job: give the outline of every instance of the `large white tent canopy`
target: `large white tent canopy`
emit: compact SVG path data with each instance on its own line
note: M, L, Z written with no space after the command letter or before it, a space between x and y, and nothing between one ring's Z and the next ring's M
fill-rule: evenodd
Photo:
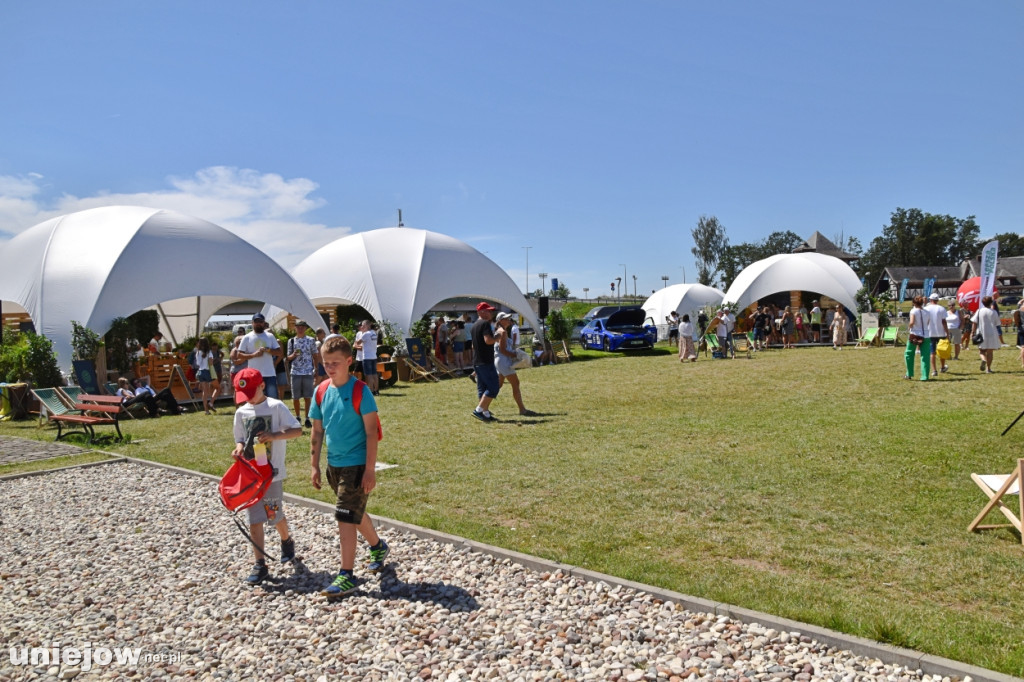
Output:
M140 207L116 206L91 209L54 218L26 230L2 247L4 268L0 271L0 300L13 301L29 312L37 331L52 340L61 368L71 367L71 320L103 335L114 320L151 307L160 311L161 330L177 342L201 329L216 310L234 301L253 300L271 303L298 316L319 319L315 307L287 272L260 250L234 234L210 222L171 211Z
M784 291L810 291L829 296L850 310L857 311L856 293L862 287L860 280L847 263L835 257L817 253L798 253L794 254L778 254L751 264L738 275L725 294L724 300L734 305L738 311L763 298Z
M647 315L653 318L655 324L660 325L665 323L665 319L673 310L681 316L688 313L692 322L696 323L696 317L700 310L708 305L715 306L721 303L725 295L718 289L697 283L684 283L669 286L655 292L642 305ZM699 333L694 323L695 334Z
M538 321L519 289L505 271L483 254L460 240L431 231L398 227L378 229L346 236L324 246L306 258L292 270L293 276L317 305L334 304L359 304L378 321L388 320L406 334L414 322L442 301L457 297L472 297L497 302L518 312L539 329Z

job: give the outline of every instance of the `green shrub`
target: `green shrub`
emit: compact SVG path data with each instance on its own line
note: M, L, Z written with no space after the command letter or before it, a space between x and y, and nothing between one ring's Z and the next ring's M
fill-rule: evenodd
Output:
M0 378L9 383L20 382L28 382L39 388L45 388L64 385L64 381L58 366L51 341L44 336L29 332L8 332L3 339L3 343L0 347Z

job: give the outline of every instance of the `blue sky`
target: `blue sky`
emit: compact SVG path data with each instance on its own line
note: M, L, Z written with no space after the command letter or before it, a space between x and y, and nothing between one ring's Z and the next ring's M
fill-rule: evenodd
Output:
M1024 4L1013 2L574 2L225 2L7 2L0 14L0 241L51 216L103 204L127 203L171 208L214 221L256 244L289 268L315 249L345 234L395 225L399 207L406 225L452 235L482 250L525 288L526 245L529 249L529 290L539 288L541 270L557 277L577 295L605 293L614 277L637 275L637 293L695 277L690 231L701 214L718 216L732 242L755 241L775 230L857 236L867 247L898 206L963 217L975 214L984 234L1022 230L1024 207Z

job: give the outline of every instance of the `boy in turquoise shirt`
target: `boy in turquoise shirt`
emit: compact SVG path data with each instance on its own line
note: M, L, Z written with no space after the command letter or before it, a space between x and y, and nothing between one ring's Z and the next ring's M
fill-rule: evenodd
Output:
M327 444L327 481L336 496L335 516L338 526L341 560L341 568L335 580L321 593L329 598L343 597L356 589L353 571L355 558L357 530L370 545L370 562L366 569L375 572L381 570L390 548L376 533L371 518L365 511L368 495L376 485L375 472L378 443L378 424L377 407L371 390L363 383L359 413L353 408L352 396L357 380L348 373L353 356L351 346L346 338L339 336L327 339L321 349L322 360L329 379L325 392L317 389L317 396L309 411L313 424L311 436L311 483L316 490L321 488L320 456L325 437Z

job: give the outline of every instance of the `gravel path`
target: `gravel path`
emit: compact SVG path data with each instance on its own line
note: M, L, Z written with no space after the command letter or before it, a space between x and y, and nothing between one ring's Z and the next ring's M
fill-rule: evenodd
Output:
M15 665L6 651L0 659L0 679L405 680L542 680L821 679L847 682L860 679L931 680L929 676L829 648L805 637L690 611L647 595L555 574L536 573L510 562L402 533L384 533L392 546L391 569L367 578L355 595L329 605L319 594L337 563L336 524L328 515L292 505L287 509L301 557L296 568L272 567L272 580L254 589L240 583L251 565L251 552L220 506L213 483L132 464L115 464L0 483L3 505L0 532L0 635L17 653L24 647L100 648L138 647L143 657L135 667L115 662L83 671L83 665ZM365 544L356 561L365 561Z

